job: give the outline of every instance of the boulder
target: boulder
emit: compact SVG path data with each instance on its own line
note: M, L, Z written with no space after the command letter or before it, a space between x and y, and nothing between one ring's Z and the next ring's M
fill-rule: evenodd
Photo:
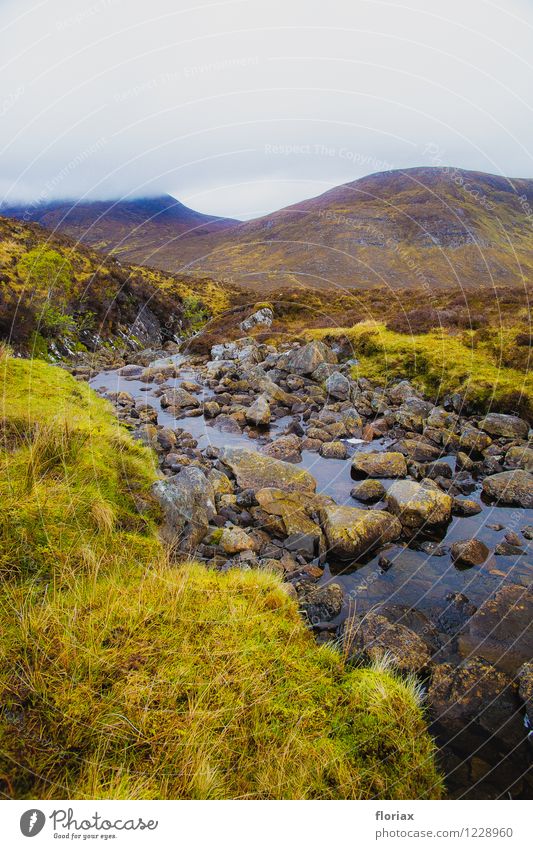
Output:
M465 517L468 517L479 514L482 510L481 505L476 501L472 499L462 499L455 497L453 500L453 505L452 510L454 515Z
M533 449L526 445L512 447L506 452L504 463L505 467L509 469L522 469L533 473Z
M271 419L271 412L269 403L265 395L261 393L246 411L246 420L251 424L255 426L265 426L269 424Z
M381 500L385 495L385 488L379 480L367 479L362 481L352 488L350 493L351 497L364 503L373 503Z
M398 520L385 511L339 506L333 504L322 507L321 514L323 527L329 550L334 555L342 559L356 559L380 546L397 539L401 533L401 526Z
M533 474L523 470L515 470L497 473L486 478L483 482L483 494L489 498L505 505L517 505L525 508L529 508L533 507Z
M521 665L533 657L533 591L519 585L507 584L484 603L470 619L459 635L459 648L463 656L476 655L497 666L514 674Z
M459 435L459 445L462 450L468 454L474 454L479 455L489 447L492 442L491 438L487 434L471 425L466 425Z
M299 604L301 610L311 625L317 625L321 622L326 621L330 621L340 614L344 601L344 591L339 584L334 583L321 586L310 585L308 584L303 586L299 593Z
M288 492L275 487L266 487L256 491L255 498L262 511L268 515L279 517L283 523L284 538L291 537L306 537L306 549L309 543L314 551L321 541L322 535L320 528L316 522L312 520L311 515L315 515L322 505L327 502L327 498L301 492ZM297 540L293 538L293 544L297 545Z
M160 398L160 403L162 408L171 407L185 408L190 407L198 407L200 404L199 400L192 394L181 388L174 388L166 391Z
M302 460L301 453L301 439L293 433L288 435L279 437L267 445L263 449L263 453L269 457L291 463L298 463Z
M392 622L379 612L370 611L368 614L352 616L346 621L343 632L343 643L344 653L349 656L361 656L365 661L380 662L386 658L394 667L404 672L420 673L428 669L431 659L431 652L427 644L420 636L400 622Z
M428 443L421 440L409 439L403 439L396 444L399 451L410 459L422 463L426 463L437 459L442 455L442 450Z
M398 517L405 530L412 531L423 528L428 529L446 524L450 519L453 500L449 495L440 491L437 487L406 480L394 482L390 487L386 495L387 508L391 513Z
M345 460L347 456L347 447L342 441L338 440L327 442L323 442L320 447L319 452L324 458Z
M529 429L528 423L524 420L516 416L497 413L490 413L479 422L479 428L492 436L514 439L522 439L527 437Z
M234 474L240 487L244 489L258 490L264 487L274 487L288 491L316 492L316 481L307 471L297 468L293 465L264 455L246 448L235 448L225 447L220 453L220 459Z
M339 400L344 401L348 399L350 395L351 385L347 377L342 374L338 371L334 371L327 379L325 383L326 392L332 397Z
M401 478L407 476L407 466L405 458L400 452L358 452L353 456L352 463L352 474L357 477L364 476L376 478Z
M268 307L262 307L255 312L240 323L239 327L243 332L247 332L257 326L271 327L274 316L273 311Z
M165 520L162 530L162 534L166 541L186 551L192 551L203 539L207 532L209 523L216 515L214 490L212 485L200 469L193 466L183 468L177 475L154 483L152 490L155 497L163 509Z
M485 562L489 554L489 549L481 540L473 538L472 539L456 541L451 546L451 554L453 562L464 566L471 566L480 565Z
M311 375L321 363L337 363L337 358L333 351L321 341L312 341L305 345L289 352L283 356L283 363L278 364L287 371L303 375Z

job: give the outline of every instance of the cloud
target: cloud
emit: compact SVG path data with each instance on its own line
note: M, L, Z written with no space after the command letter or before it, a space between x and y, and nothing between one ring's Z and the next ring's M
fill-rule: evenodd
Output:
M530 95L533 85L530 45L533 16L530 4L518 1L451 0L444 5L436 0L332 0L328 4L296 0L228 0L224 2L189 0L10 0L0 5L0 31L3 37L0 114L2 120L0 194L7 201L73 197L104 198L169 192L201 211L243 217L258 215L373 171L433 164L429 151L437 151L442 163L516 176L533 176L533 149Z

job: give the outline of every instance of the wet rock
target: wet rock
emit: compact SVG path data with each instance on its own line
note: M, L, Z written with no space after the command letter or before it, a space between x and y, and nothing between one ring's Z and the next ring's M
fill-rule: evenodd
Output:
M513 584L507 584L481 606L470 620L459 636L459 647L463 656L476 655L514 674L519 667L533 656L533 592L529 589Z
M391 604L387 602L375 610L375 612L385 617L389 622L401 624L418 635L427 646L431 653L437 651L441 645L441 638L436 627L423 612L415 608L404 605Z
M369 552L378 546L383 545L396 539L400 536L401 528L399 521L385 511L338 506L333 504L324 506L321 511L323 527L329 550L332 554L342 559L355 559Z
M409 531L424 528L428 529L446 524L451 518L452 498L435 487L410 481L397 481L391 485L387 493L386 500L388 510L399 518L403 528Z
M299 463L301 460L301 439L294 434L280 437L269 444L263 449L263 453L269 457L291 463Z
M332 397L343 401L348 399L350 395L351 387L349 379L338 371L335 371L326 379L325 386L327 394Z
M333 351L321 341L313 341L303 346L293 350L282 356L283 363L280 363L280 367L285 368L287 371L303 375L310 375L323 363L337 363L337 358Z
M118 375L131 379L140 377L143 371L143 366L141 365L130 364L124 366L118 370Z
M452 511L455 516L467 517L479 514L482 510L481 504L472 499L464 499L454 498L453 501Z
M437 623L439 630L451 636L456 635L466 624L477 609L463 593L456 592L446 595L446 607L438 616Z
M524 537L528 540L533 540L533 525L526 525L528 526L523 527L521 532Z
M399 478L407 476L407 466L405 458L400 452L358 452L353 456L352 463L352 474L356 476L362 476L364 475L375 478Z
M178 546L183 550L192 551L203 539L207 532L209 523L216 513L214 491L212 485L201 470L192 465L181 470L177 475L155 483L152 489L154 495L164 511L165 523L162 529L162 534L166 541Z
M320 447L319 452L324 458L345 460L347 456L347 449L345 444L342 441L336 440L334 441L322 443Z
M290 464L245 448L224 448L220 453L220 458L223 464L230 468L237 480L238 485L242 488L257 490L263 487L275 487L288 491L299 491L314 492L316 488L316 481L309 473Z
M525 508L529 508L533 507L533 474L522 470L516 470L503 472L487 477L483 482L483 492L485 496L502 504L518 505Z
M275 487L266 487L256 491L255 497L262 511L270 516L280 517L282 524L282 533L284 537L292 538L290 544L284 543L289 550L299 550L303 549L303 553L314 553L319 546L322 538L320 527L312 519L322 504L328 502L325 497L308 494L301 492L288 492Z
M367 479L362 481L352 488L350 493L351 497L364 503L373 503L381 500L385 495L386 490L379 480L371 479Z
M454 542L451 546L451 553L452 559L456 564L466 566L473 566L480 565L485 562L490 553L488 547L479 539L472 538L468 540L462 540Z
M192 407L198 407L199 403L198 399L184 389L180 388L174 388L166 391L160 398L160 403L162 408L173 407L183 408Z
M397 444L398 450L414 461L422 463L430 462L439 458L443 452L440 449L430 444L420 440L408 439L402 439Z
M526 421L516 416L497 413L490 413L479 422L479 428L492 436L511 438L526 438L530 427Z
M522 555L525 553L523 548L505 541L501 541L495 548L495 555L500 556L505 556L514 557Z
M451 479L454 474L450 465L443 461L437 460L432 462L420 465L418 470L421 477L428 478L434 480L441 478L447 479Z
M226 433L241 434L241 428L235 416L227 414L219 414L214 421L214 426L219 430Z
M259 395L249 408L246 411L246 420L251 424L257 426L265 426L269 424L271 419L271 412L269 403L265 395Z
M504 463L505 467L509 469L522 469L533 473L533 449L527 446L528 445L511 447L506 453Z
M349 656L359 656L370 662L380 662L386 657L394 667L404 672L420 673L428 669L431 659L431 652L427 644L420 636L400 622L391 621L379 612L372 611L364 615L352 616L346 621L343 632L343 651Z
M324 621L330 621L340 614L344 601L344 591L339 584L333 583L324 586L304 585L299 593L299 602L301 610L311 625L317 625Z

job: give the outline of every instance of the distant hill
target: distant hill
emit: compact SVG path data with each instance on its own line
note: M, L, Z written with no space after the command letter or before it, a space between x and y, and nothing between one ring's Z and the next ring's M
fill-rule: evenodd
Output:
M168 252L173 256L176 252L176 243L181 238L192 234L205 235L222 230L238 223L233 220L206 215L192 210L169 195L128 200L90 201L57 201L35 204L8 206L0 206L0 215L38 224L54 232L60 232L104 252L111 252L128 262L164 267L165 262L158 262L160 250L166 259Z
M374 174L260 218L220 232L183 238L158 254L158 264L169 270L184 268L227 278L240 285L270 289L298 285L307 287L436 286L522 285L526 281L533 281L533 180L512 180L484 173L437 168L417 168Z

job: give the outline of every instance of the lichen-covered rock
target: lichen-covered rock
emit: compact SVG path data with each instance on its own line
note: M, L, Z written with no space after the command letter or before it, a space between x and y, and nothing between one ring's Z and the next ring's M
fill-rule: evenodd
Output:
M376 478L399 478L407 476L407 466L405 458L400 452L358 452L353 456L352 463L352 473L356 476L366 476Z
M492 441L491 437L481 430L471 425L466 425L459 435L459 446L468 454L472 453L479 456L484 451L491 445Z
M373 503L381 500L385 495L385 489L382 483L378 480L371 479L367 479L362 481L352 488L350 493L351 497L364 503Z
M332 397L339 400L344 401L348 399L350 395L351 385L348 378L338 371L334 371L327 379L325 383L326 392Z
M243 332L247 332L257 326L271 327L274 316L273 311L268 307L262 307L240 323L239 327Z
M489 549L481 540L473 538L468 540L460 540L453 543L451 547L451 552L452 560L459 565L469 566L482 565L489 555Z
M310 473L293 465L245 448L232 448L228 447L221 450L220 457L223 464L231 469L237 480L238 485L245 489L259 490L263 487L274 487L289 491L316 492L316 482Z
M421 433L427 418L431 409L431 404L419 398L408 398L401 406L395 416L397 423L404 428Z
M290 372L305 375L311 375L321 363L337 363L337 358L333 351L321 341L313 341L297 349L292 350L283 356L283 363L279 363L281 367Z
M310 585L303 586L299 593L299 604L301 610L311 625L316 625L324 621L330 621L340 614L344 601L344 591L339 584L333 583L322 586Z
M391 513L398 517L403 527L409 531L425 528L429 529L434 526L445 525L450 519L453 499L436 487L406 480L393 482L386 495L387 508Z
M435 446L421 440L409 439L403 439L396 444L399 451L410 459L422 463L426 463L438 459L442 454L442 450Z
M465 498L460 499L455 497L453 500L453 505L452 510L454 515L465 517L468 517L479 514L482 510L481 506L476 500Z
M522 469L533 473L533 449L526 445L512 447L506 452L504 464L507 469Z
M182 388L168 389L160 398L160 403L162 408L171 407L181 407L185 408L192 407L198 407L200 403L196 397Z
M298 463L302 460L301 453L301 439L294 434L290 434L278 438L264 447L262 452L267 456L290 463Z
M322 443L320 447L319 452L324 458L345 460L347 456L347 449L345 444L339 440L335 440Z
M156 482L151 490L164 511L165 523L162 528L162 534L165 539L183 550L192 551L202 540L207 532L209 523L216 514L214 489L204 474L198 467L190 466L183 469L175 476Z
M517 505L525 508L529 508L533 507L533 474L523 470L515 470L501 472L487 477L483 482L483 492L485 496L502 504Z
M289 537L295 535L308 536L319 544L322 536L320 528L311 518L328 499L324 497L300 492L288 492L275 487L266 487L256 491L255 497L261 509L270 516L280 517L283 523L284 537Z
M370 612L366 614L353 616L346 621L343 632L344 652L349 655L358 655L371 662L380 662L386 657L394 667L404 672L419 673L428 669L431 661L431 653L427 644L420 636L400 622L393 622L378 612Z
M246 411L246 420L251 424L258 426L265 426L269 424L271 419L271 412L269 403L265 395L261 393Z
M533 660L525 663L520 667L516 675L519 687L519 695L522 701L525 703L526 711L530 720L533 718Z
M222 528L216 543L222 548L225 553L230 555L245 551L257 551L259 547L256 541L243 529L235 525L234 527Z
M322 523L329 550L333 555L342 559L355 559L371 551L378 546L393 541L401 535L401 526L397 519L385 511L339 506L333 504L324 506L321 511Z
M530 427L526 421L516 416L497 413L490 413L479 422L480 429L488 433L492 436L511 438L526 438Z

